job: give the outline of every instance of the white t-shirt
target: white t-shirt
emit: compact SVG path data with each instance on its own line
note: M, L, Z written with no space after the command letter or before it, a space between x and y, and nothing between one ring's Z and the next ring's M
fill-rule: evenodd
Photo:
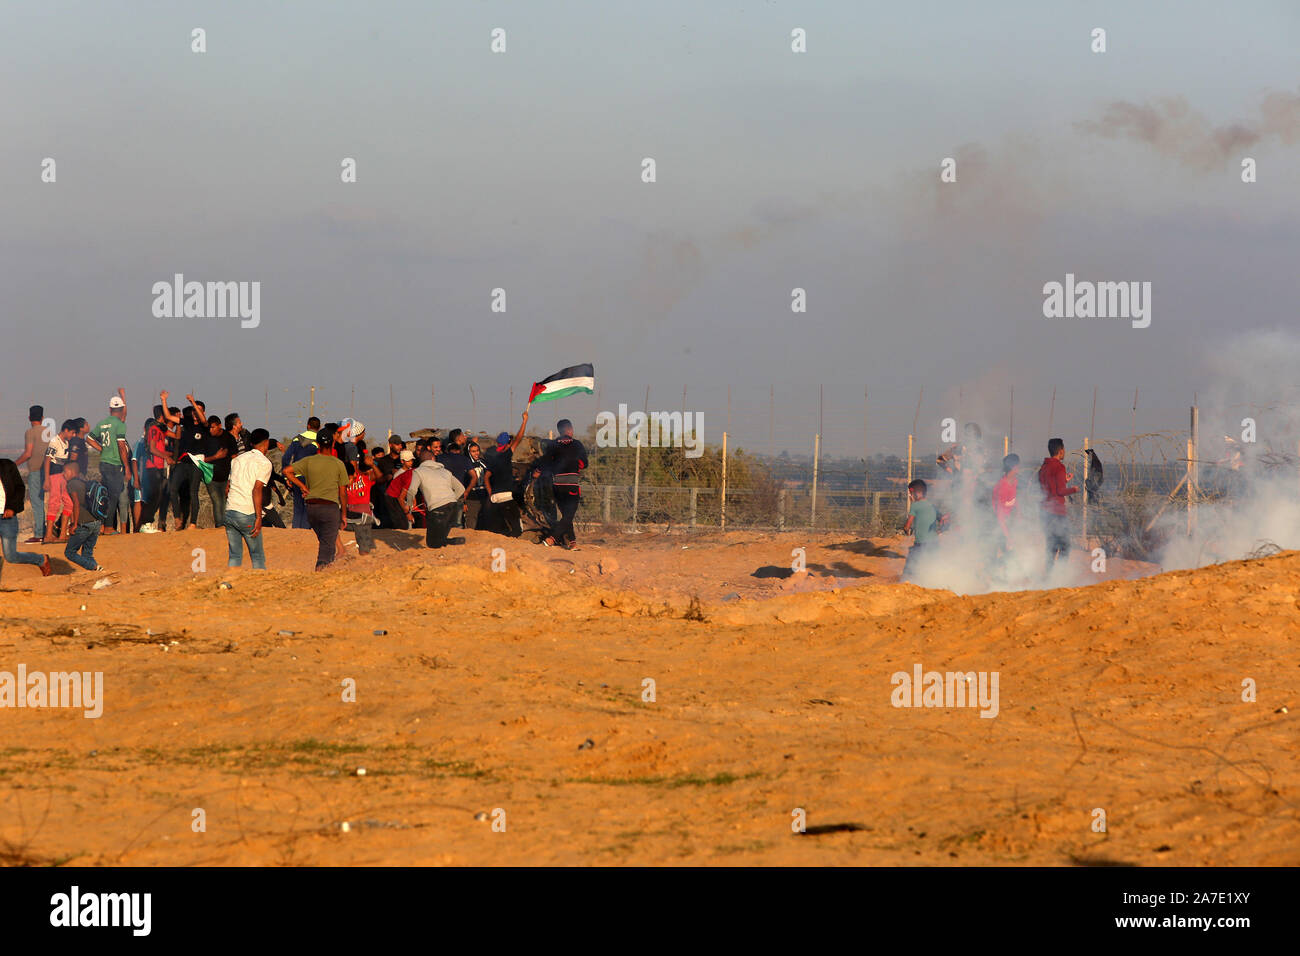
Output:
M260 481L264 486L264 494L269 494L267 488L273 467L268 458L255 448L236 456L231 462L229 489L225 506L227 510L256 517L256 511L252 497L255 483Z

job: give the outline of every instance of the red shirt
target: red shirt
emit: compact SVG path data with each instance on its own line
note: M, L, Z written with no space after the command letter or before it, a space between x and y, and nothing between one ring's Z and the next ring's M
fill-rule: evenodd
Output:
M1065 467L1061 461L1054 457L1046 457L1037 476L1044 495L1043 506L1046 511L1056 515L1066 516L1066 496L1075 494L1080 490L1076 487L1067 487L1066 472Z
M993 486L992 501L996 515L1000 523L1005 527L1005 521L1015 507L1017 502L1018 475L1014 473L1007 473Z
M149 426L146 443L148 450L145 467L155 469L160 469L166 467L166 457L155 454L154 449L166 450L167 431L156 423Z
M404 498L409 488L413 475L414 469L404 469L393 477L389 485L387 491L387 496L398 498Z

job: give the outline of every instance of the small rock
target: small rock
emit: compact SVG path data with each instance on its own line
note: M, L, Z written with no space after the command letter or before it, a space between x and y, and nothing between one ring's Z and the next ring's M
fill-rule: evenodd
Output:
M86 611L86 604L85 606L84 604L80 606L80 610L82 611Z
M280 636L293 636L295 632L290 630L280 630L276 633Z
M1286 706L1283 706L1274 712L1277 713L1283 714L1287 714L1290 712Z
M387 630L381 629L377 629L372 632L374 636L385 636L388 634Z
M92 750L89 752L89 756L93 757L98 755L98 750Z
M488 813L480 811L474 815L474 820L482 822L488 820Z
M345 833L350 832L351 828L349 821L345 821L340 824L341 831Z
M740 596L737 592L731 592L723 597L723 601L729 601L738 600Z
M96 581L92 587L92 590L97 590L105 588L112 585L114 582L109 578L105 577Z
M619 570L619 564L613 557L603 557L599 562L598 566L600 573L604 575L611 574Z
M233 585L231 583L222 581L219 585L220 589L228 590L233 589Z
M361 777L366 775L367 771L364 767L357 767L354 772L355 776Z
M585 750L594 748L594 742L592 739L588 738L581 744L578 747L579 750Z

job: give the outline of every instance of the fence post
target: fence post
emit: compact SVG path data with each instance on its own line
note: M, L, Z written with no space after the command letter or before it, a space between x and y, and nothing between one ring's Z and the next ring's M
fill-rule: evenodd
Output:
M1085 437L1083 441L1084 452L1083 475L1083 506L1082 510L1083 522L1083 544L1084 550L1090 550L1088 546L1089 538L1089 507L1087 485L1090 469L1090 458L1088 451L1090 444L1089 438Z
M1191 408L1190 435L1188 457L1188 532L1189 536L1197 531L1197 500L1199 493L1199 408L1194 404Z
M725 530L726 516L727 463L727 454L728 434L724 430L722 445L722 468L721 485L720 508L720 530Z
M810 528L815 527L816 507L819 470L820 434L816 434L814 441L814 454L812 487L810 521Z
M698 487L690 487L690 527L696 527L697 521L697 513Z
M907 467L907 482L909 486L913 478L913 446L914 436L909 433L908 438Z
M881 491L872 492L872 519L873 525L878 523L880 515L880 507Z
M611 504L613 485L605 485L603 492L603 519L608 524L611 520Z
M787 489L783 487L779 490L778 497L778 530L783 531L785 527L786 504L787 498Z
M639 474L641 451L641 440L640 429L638 429L637 442L635 455L634 478L634 492L632 510L632 521L633 529L636 529L638 519L639 501Z

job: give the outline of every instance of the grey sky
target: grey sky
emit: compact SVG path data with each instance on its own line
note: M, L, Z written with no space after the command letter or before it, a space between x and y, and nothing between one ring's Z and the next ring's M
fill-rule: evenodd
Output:
M1243 152L1259 161L1259 182L1243 185L1237 158L1208 169L1179 161L1179 137L1153 145L1086 132L1115 101L1152 106L1178 96L1212 128L1256 123L1269 93L1296 95L1300 7L1290 2L1201 3L615 3L534 1L511 3L7 3L0 38L0 269L6 361L0 383L0 442L16 439L30 402L96 419L115 385L127 386L136 427L160 384L262 423L266 387L274 430L289 430L310 384L320 384L328 418L354 412L380 433L389 424L388 384L395 385L398 430L428 425L430 384L437 385L438 425L471 425L470 385L477 391L479 427L504 428L511 384L517 412L531 380L583 360L595 363L602 407L679 404L704 412L707 441L720 440L729 383L738 444L767 451L769 385L776 386L776 446L806 453L817 425L817 384L826 384L825 451L861 454L863 386L870 386L870 450L901 452L923 384L922 448L932 447L940 417L980 417L995 434L1006 430L1008 386L1015 384L1017 448L1042 444L1051 387L1057 385L1056 430L1074 440L1087 432L1093 384L1100 386L1097 434L1127 434L1133 387L1140 384L1139 427L1182 427L1193 391L1222 386L1233 400L1297 399L1292 383L1247 376L1225 383L1211 360L1230 349L1250 355L1251 333L1293 326L1300 281L1300 139L1271 131ZM194 280L260 280L262 325L241 331L236 320L154 319L150 286L179 272ZM1153 325L1042 318L1042 287L1065 277L1153 282ZM539 410L591 420L595 396ZM958 183L939 184L939 160L958 157ZM809 314L790 314L792 287L808 289ZM359 183L338 181L343 156L357 158ZM808 30L808 54L790 53L791 28ZM507 30L508 53L489 53L491 28ZM509 312L489 313L489 292L505 287ZM1093 55L1088 33L1105 27L1110 51ZM657 159L658 183L639 182L643 156ZM58 183L39 182L43 157L57 159ZM189 33L205 27L209 52L191 54Z

